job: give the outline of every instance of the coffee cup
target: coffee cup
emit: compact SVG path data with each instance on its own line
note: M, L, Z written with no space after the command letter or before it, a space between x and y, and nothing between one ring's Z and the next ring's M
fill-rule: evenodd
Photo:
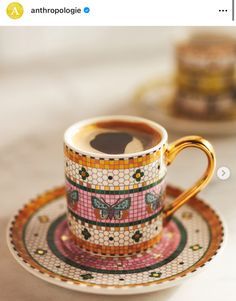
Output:
M162 126L152 121L143 118L131 116L107 116L94 118L78 122L67 129L64 136L65 173L67 197L67 212L68 226L72 237L79 247L96 254L110 256L122 256L131 255L145 251L160 241L164 224L178 208L187 202L207 185L213 174L215 166L215 155L211 144L203 138L198 136L187 136L169 144L167 132ZM202 177L190 188L177 197L172 203L168 204L165 199L167 168L172 162L180 151L190 147L198 148L206 154L208 161L208 166Z

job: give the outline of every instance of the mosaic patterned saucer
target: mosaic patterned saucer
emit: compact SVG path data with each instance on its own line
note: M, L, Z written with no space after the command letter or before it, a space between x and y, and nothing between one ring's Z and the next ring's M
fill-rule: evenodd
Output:
M197 198L192 199L189 203L181 208L164 228L161 241L151 249L144 253L125 257L107 257L88 253L78 248L71 239L68 230L66 220L66 204L64 187L59 187L38 197L23 207L14 217L10 224L7 235L9 248L16 259L27 271L48 282L74 290L99 294L134 294L154 291L175 285L189 276L194 275L196 271L201 270L218 252L223 242L224 230L219 216L207 205ZM181 191L168 185L167 194L169 199L177 196Z

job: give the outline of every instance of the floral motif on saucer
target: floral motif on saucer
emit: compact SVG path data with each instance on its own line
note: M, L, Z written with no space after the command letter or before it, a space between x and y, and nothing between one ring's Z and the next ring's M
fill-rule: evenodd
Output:
M75 290L103 294L123 294L140 293L158 290L176 284L182 279L203 267L216 255L223 242L224 230L219 216L207 205L196 197L178 210L164 228L160 242L145 252L136 255L120 257L110 256L102 256L86 252L78 247L71 237L67 225L65 191L64 187L59 187L40 196L28 204L15 215L8 230L8 238L9 248L18 262L30 272L46 281ZM168 199L176 197L181 191L168 185L167 194ZM89 227L81 229L85 238L90 236ZM138 240L141 234L137 232L134 236L134 240Z

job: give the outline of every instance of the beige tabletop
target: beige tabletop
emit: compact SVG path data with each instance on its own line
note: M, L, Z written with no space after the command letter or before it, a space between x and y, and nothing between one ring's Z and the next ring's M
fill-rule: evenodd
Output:
M235 265L236 243L236 227L235 180L236 160L235 156L236 142L236 136L223 137L219 138L209 137L215 148L217 155L217 167L226 166L231 169L231 177L224 182L215 176L211 183L200 195L204 199L222 214L227 226L228 234L228 240L223 252L201 273L186 281L180 286L155 293L145 295L124 297L97 296L75 292L49 284L31 275L18 265L9 252L6 245L6 229L10 216L29 199L46 190L63 183L63 161L62 140L64 130L73 123L84 118L100 115L115 114L135 114L134 108L128 104L134 90L141 82L154 74L168 71L166 67L169 63L165 59L157 60L154 54L147 57L139 58L104 60L94 64L79 64L73 67L73 60L67 65L48 64L42 66L40 62L33 68L20 69L1 73L0 80L1 113L0 126L0 187L1 195L0 228L1 239L0 248L0 301L55 300L59 301L88 300L127 300L144 301L159 300L191 301L208 300L236 300L236 291L235 287L236 279ZM169 168L168 181L175 185L186 188L203 172L205 161L199 151L185 150L176 160L173 166ZM180 137L181 133L174 135L170 133L169 141Z

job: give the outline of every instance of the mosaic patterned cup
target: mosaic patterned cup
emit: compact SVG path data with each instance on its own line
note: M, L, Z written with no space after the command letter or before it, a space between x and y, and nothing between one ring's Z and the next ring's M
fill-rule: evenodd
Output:
M168 136L166 130L158 124L143 118L127 116L112 116L108 117L101 117L82 121L72 126L65 132L64 141L65 167L68 213L68 226L71 234L79 247L91 252L103 255L122 256L141 252L158 243L161 237L163 225L176 210L205 187L210 180L214 171L215 163L215 156L211 144L203 138L196 136L190 136L182 138L171 144L167 143ZM160 132L162 138L160 142L152 148L138 153L115 155L102 154L86 152L75 147L71 142L73 133L85 125L93 124L99 121L114 121L112 120L142 122ZM206 155L208 160L208 166L203 176L197 181L195 185L180 195L170 204L166 204L165 197L167 167L181 150L190 147L200 148Z

